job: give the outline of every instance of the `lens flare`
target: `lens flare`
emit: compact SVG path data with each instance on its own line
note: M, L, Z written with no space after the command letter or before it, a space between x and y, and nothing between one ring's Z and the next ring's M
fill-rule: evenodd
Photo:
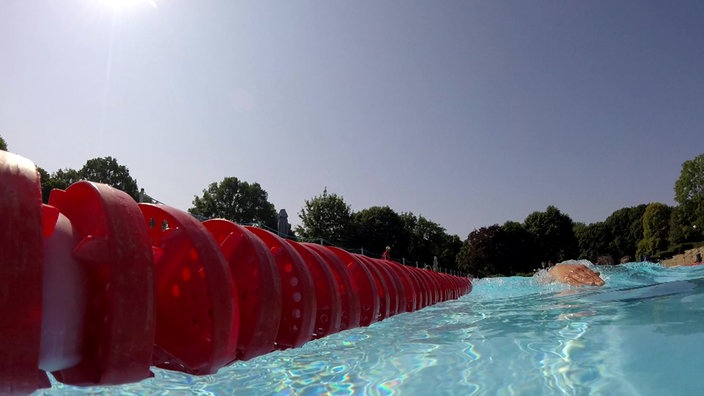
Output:
M154 8L157 8L157 4L155 0L96 0L100 3L117 11L121 11L131 9L145 5L148 5Z

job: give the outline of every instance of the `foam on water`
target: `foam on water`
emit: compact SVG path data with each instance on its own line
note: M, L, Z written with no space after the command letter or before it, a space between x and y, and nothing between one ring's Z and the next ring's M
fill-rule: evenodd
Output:
M112 387L76 388L55 383L51 389L35 393L40 395L97 394L130 394L171 395L184 393L202 395L311 395L328 394L411 395L422 394L445 395L623 394L636 395L694 394L704 388L704 378L699 371L704 364L704 267L666 268L650 263L631 263L624 265L597 268L606 280L605 287L575 287L541 282L539 276L528 278L519 277L489 278L475 281L473 292L457 300L441 303L413 313L400 314L368 327L357 328L309 342L300 348L279 351L244 362L236 362L213 375L200 377L153 368L155 377L138 383Z

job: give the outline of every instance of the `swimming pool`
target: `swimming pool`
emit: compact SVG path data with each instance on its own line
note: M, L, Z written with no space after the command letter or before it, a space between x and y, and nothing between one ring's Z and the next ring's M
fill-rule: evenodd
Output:
M536 278L509 277L477 280L471 293L456 300L440 303L412 313L403 313L372 325L353 329L308 342L301 347L272 353L222 368L217 374L199 377L153 368L155 377L138 383L112 387L94 387L78 388L57 383L35 395L114 394L315 395L325 394L414 395L422 394L445 395L588 395L642 395L695 394L704 388L704 376L699 372L704 363L704 267L666 268L651 263L631 263L612 267L599 267L607 286L578 288L555 284L540 285Z

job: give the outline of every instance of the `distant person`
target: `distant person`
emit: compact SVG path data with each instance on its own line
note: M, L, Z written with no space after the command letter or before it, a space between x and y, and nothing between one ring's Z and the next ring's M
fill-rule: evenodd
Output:
M390 250L391 250L390 246L386 246L385 251L382 253L381 258L383 260L391 260Z
M437 256L434 256L433 261L433 271L438 272L439 270L439 264Z
M558 282L576 286L588 285L595 286L601 286L605 284L604 280L600 277L600 273L591 269L586 265L578 263L559 263L547 270L547 276L543 278L544 281L551 282Z
M701 253L698 252L696 255L696 257L695 262L698 263L702 263L702 257Z

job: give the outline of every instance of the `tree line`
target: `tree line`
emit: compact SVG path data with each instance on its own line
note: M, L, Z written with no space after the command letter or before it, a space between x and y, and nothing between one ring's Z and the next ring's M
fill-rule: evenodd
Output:
M598 264L612 264L628 261L658 261L703 244L704 208L704 153L683 163L681 174L674 186L676 206L670 206L657 202L619 209L614 212L603 221L587 224L576 222L553 206L548 206L544 212L535 212L528 215L522 223L508 221L503 225L497 224L472 231L464 242L457 259L458 267L478 276L529 274L540 268L569 259L585 259Z
M602 221L589 224L576 222L553 205L530 214L521 222L509 221L501 225L496 224L473 230L464 241L456 235L451 235L440 225L422 216L407 212L398 213L388 206L376 206L353 212L342 196L323 189L322 193L307 200L298 214L301 224L284 232L283 236L291 239L337 246L378 258L387 245L392 248L392 257L407 264L423 266L437 262L442 269L467 272L477 277L504 275L530 274L539 268L568 259L587 259L598 264L613 264L624 258L632 260L667 258L699 243L704 239L701 228L704 224L704 153L682 164L682 172L674 187L676 206L672 207L658 202L619 209ZM223 218L245 225L255 224L273 230L277 230L278 214L274 205L268 201L268 193L257 183L248 183L233 176L207 185L200 196L195 196L188 212L200 219ZM51 189L65 189L78 180L90 180L107 184L124 191L137 201L154 202L129 174L129 169L110 156L88 160L80 170L60 169L51 173L39 167L43 200L47 202ZM7 150L7 145L0 135L0 149Z

